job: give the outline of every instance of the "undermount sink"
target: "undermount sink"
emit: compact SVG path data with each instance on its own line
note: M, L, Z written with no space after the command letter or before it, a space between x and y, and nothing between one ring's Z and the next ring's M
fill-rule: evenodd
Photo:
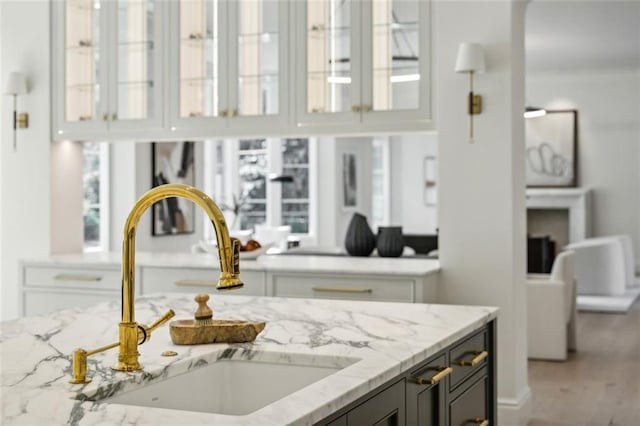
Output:
M326 377L354 363L356 359L340 357L301 357L282 354L278 357L268 357L270 360L221 359L207 365L128 391L121 392L112 397L99 402L232 415L247 415ZM292 363L286 359L296 359Z

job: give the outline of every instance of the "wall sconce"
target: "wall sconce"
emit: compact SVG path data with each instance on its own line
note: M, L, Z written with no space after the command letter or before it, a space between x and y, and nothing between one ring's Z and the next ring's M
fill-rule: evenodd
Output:
M5 95L13 95L13 127L14 131L13 138L13 144L14 152L16 149L16 136L18 128L23 129L28 127L28 113L17 113L17 96L27 94L27 89L26 78L24 74L19 72L10 72L5 89Z
M468 112L470 119L470 137L469 142L473 144L473 116L482 113L482 99L480 95L475 95L473 91L473 79L474 73L483 73L485 70L485 64L483 51L481 45L477 43L460 43L455 68L455 72L460 73L469 73L469 79L470 91L468 97Z

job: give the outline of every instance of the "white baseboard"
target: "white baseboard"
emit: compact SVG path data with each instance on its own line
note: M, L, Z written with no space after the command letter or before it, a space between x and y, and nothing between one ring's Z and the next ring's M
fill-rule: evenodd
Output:
M530 388L527 385L519 394L516 398L498 398L497 405L497 424L500 426L526 426L528 423L532 415L532 396Z

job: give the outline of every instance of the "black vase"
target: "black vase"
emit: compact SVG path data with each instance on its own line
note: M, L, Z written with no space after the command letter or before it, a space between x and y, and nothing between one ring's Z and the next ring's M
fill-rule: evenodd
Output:
M402 227L399 226L395 227L379 227L378 230L377 247L378 255L382 257L399 257L402 255L404 247L404 242L402 234Z
M345 239L345 248L348 253L353 256L369 256L376 246L376 238L368 224L366 217L358 213L354 213L348 227Z

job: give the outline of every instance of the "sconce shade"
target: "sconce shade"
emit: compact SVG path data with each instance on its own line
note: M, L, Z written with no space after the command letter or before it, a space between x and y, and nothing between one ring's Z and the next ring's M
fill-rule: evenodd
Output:
M22 95L27 93L26 77L23 73L17 72L11 72L8 78L4 94L7 95Z
M485 64L482 46L478 43L460 43L455 68L455 72L461 73L470 72L483 73L485 70Z

